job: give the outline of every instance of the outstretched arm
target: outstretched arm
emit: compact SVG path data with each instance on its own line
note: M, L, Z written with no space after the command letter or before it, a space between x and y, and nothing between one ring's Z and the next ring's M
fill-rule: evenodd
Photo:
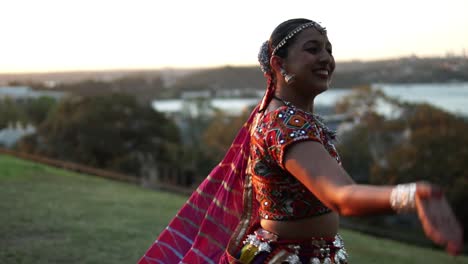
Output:
M390 196L394 186L377 186L356 184L342 167L334 160L320 143L312 141L305 141L294 144L287 149L283 162L285 168L300 181L319 199L330 208L342 215L363 215L394 212L390 203ZM462 231L450 207L437 187L420 181L416 188L416 206L418 214L427 236L436 243L445 246L450 253L455 254L462 250Z

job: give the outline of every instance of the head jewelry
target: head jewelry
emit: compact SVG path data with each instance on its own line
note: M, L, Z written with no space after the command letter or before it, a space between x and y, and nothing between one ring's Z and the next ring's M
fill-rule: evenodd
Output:
M299 26L293 30L279 42L277 46L273 48L270 56L269 47L269 41L265 41L262 45L258 55L258 58L262 72L265 74L271 73L270 58L271 56L275 55L283 46L285 46L288 41L300 32L305 29L310 27L314 28L322 34L326 34L326 29L316 22L312 21L307 23L306 23Z

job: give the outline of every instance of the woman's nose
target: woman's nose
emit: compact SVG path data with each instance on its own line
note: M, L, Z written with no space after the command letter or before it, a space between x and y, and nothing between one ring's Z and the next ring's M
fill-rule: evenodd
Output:
M321 53L320 51L319 57L319 61L322 63L329 63L331 62L333 57L332 56L328 51L329 50L323 49Z

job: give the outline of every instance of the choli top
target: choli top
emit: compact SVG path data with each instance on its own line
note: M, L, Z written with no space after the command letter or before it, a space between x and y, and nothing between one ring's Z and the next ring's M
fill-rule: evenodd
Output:
M256 198L260 205L259 214L261 218L280 221L297 219L325 214L331 211L308 190L305 186L286 170L284 163L284 153L293 143L309 140L319 142L340 165L341 163L339 156L333 143L334 133L325 126L319 117L288 104L266 114L258 114L251 132L250 158L249 169Z

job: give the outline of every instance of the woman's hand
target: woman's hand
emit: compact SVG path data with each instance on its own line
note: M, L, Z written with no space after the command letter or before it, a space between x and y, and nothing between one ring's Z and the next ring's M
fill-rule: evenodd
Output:
M445 197L440 189L436 186L423 182L418 182L416 192L416 207L418 215L423 227L426 236L436 243L444 247L449 254L456 255L462 252L463 246L463 234L462 229Z

